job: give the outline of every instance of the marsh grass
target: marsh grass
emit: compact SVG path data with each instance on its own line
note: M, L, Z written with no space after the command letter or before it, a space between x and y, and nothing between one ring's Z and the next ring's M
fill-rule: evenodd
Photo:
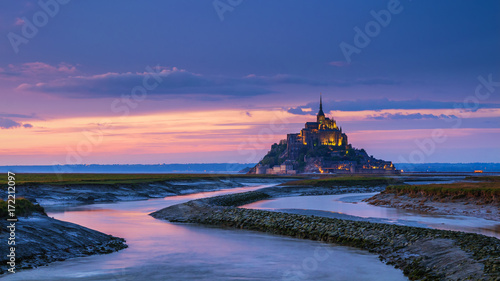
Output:
M377 186L402 183L400 179L396 178L384 177L355 176L354 176L344 176L340 177L328 177L317 179L309 179L293 181L286 183L281 185L294 186L308 186L321 187L344 186Z
M461 182L445 184L414 185L394 185L388 186L384 192L387 193L394 193L398 195L408 195L414 197L418 196L433 197L436 199L442 198L459 199L465 199L469 198L480 199L485 203L496 202L500 201L500 181L495 179L491 181L473 182Z
M493 182L500 182L500 176L469 176L464 179L469 180L478 181Z
M58 174L42 173L28 173L24 174L20 173L16 175L16 185L35 184L67 185L74 184L95 184L101 185L128 184L145 183L169 181L184 181L207 180L221 179L242 178L278 178L277 176L271 175L262 175L232 174L87 174L71 173L56 175ZM7 184L6 179L2 179L1 184Z
M27 199L23 198L17 198L14 205L15 209L14 214L15 212L16 217L28 216L34 213L40 213L46 215L46 214L43 207L38 204L34 204ZM8 202L3 200L4 199L0 199L0 218L4 219L7 218L13 218L9 216L8 207Z

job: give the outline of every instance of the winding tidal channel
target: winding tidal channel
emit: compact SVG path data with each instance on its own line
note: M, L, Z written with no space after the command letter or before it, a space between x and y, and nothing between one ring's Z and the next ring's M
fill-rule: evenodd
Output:
M485 235L495 237L500 239L500 222L480 218L465 216L441 215L435 215L422 212L376 206L361 201L371 197L378 193L355 193L350 194L311 196L287 197L260 201L242 206L242 208L267 210L299 214L322 216L327 217L354 220L362 220L366 221L420 227L476 233Z
M155 219L147 214L162 208L195 199L239 192L251 191L272 185L262 185L230 189L141 201L134 201L73 207L65 209L48 210L48 216L82 225L112 235L125 238L129 247L116 253L71 259L30 270L4 276L3 280L173 280L352 280L353 275L358 280L373 280L383 275L385 280L408 280L400 271L379 261L378 256L359 249L273 235L252 231L214 228L189 224L177 224Z
M234 193L250 191L275 185L249 185L245 187L141 201L133 201L53 209L47 208L48 215L57 219L74 223L119 237L125 238L129 247L116 253L79 258L75 258L41 267L4 276L3 280L270 280L354 280L381 280L408 280L401 271L381 262L376 255L359 249L244 230L226 229L190 224L179 224L155 219L147 214L166 207L196 199ZM410 213L399 213L386 208L367 205L360 200L374 194L347 194L327 196L306 196L274 199L257 202L245 207L293 212L319 212L361 218L371 218L386 220L390 223L411 220L416 224L439 228L443 221L449 226L449 220L455 221L459 231L469 228L486 228L490 235L496 236L495 226L491 226L486 222L476 222L471 226L457 218L432 218Z

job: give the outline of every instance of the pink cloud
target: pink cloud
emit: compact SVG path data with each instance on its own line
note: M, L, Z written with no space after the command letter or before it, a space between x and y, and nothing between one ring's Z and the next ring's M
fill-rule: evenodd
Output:
M148 72L110 72L99 74L85 74L69 75L57 69L58 75L51 75L45 79L28 79L21 80L16 90L41 92L78 98L115 97L130 91L135 87L143 84L145 78L151 79L150 83L157 81L161 82L156 85L153 94L159 95L198 94L218 96L252 96L269 93L270 91L260 86L279 83L284 84L314 83L304 78L285 75L278 75L270 77L238 78L209 76L187 71L176 67L171 68L156 66L154 75ZM43 63L32 63L22 66L33 72L38 72L45 69L49 72L54 72L54 67ZM74 68L60 70L72 72Z
M16 20L14 24L14 25L19 26L24 25L25 21L24 20L20 18L16 18Z
M350 64L344 61L332 61L327 64L334 66L339 67L349 66L348 65Z
M70 74L78 73L76 66L66 63L60 63L57 65L52 65L41 62L29 62L18 65L9 64L7 68L0 68L0 79L13 81L26 80L27 77L31 81L36 81L36 78L40 78L44 81L48 79L50 80L59 78L66 77Z
M62 63L61 65L60 63L57 69L59 72L72 73L76 72L77 70L75 66L68 64Z
M20 65L16 65L10 64L8 65L8 69L3 71L9 71L13 73L22 74L28 74L51 73L73 73L77 71L76 67L73 65L65 63L61 63L55 66L50 65L42 62L27 62L29 63L24 63Z
M25 63L18 67L14 66L13 69L28 74L34 74L43 72L45 73L49 72L54 73L58 72L67 73L72 73L76 72L76 67L72 65L64 63L60 63L59 65L55 66L50 65L42 62L31 62L29 63Z

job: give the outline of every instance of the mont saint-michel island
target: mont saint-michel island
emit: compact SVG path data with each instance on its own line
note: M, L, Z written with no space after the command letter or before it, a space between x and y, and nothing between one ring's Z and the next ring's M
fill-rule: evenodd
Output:
M292 175L302 173L324 173L347 174L397 174L395 167L391 161L386 161L369 156L367 152L363 148L359 149L353 147L348 141L348 136L342 131L342 127L338 125L335 119L326 117L323 108L322 96L320 96L319 110L316 116L316 122L306 122L304 128L298 133L294 133L288 134L286 139L272 145L271 149L258 164L247 173L252 174L259 174Z
M500 7L500 1L333 0L311 1L299 0L113 1L91 0L0 0L0 191L0 281L192 281L327 281L500 280Z

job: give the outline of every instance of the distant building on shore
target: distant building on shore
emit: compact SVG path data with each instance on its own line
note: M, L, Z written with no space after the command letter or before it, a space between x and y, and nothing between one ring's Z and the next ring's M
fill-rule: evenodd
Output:
M299 134L287 134L287 142L288 158L296 158L300 150L304 147L313 148L317 146L325 146L342 148L347 150L352 147L348 144L348 136L342 132L342 128L337 126L337 124L335 120L326 117L323 111L322 101L322 97L320 97L320 104L319 111L317 115L316 122L306 122L304 127Z
M320 173L396 173L394 165L389 161L380 160L368 155L364 149L353 149L348 142L348 137L337 124L333 118L326 118L323 110L322 97L320 97L319 111L316 117L316 122L306 122L304 128L298 133L288 134L286 140L282 140L279 144L274 144L269 152L249 173L258 174L275 174Z

